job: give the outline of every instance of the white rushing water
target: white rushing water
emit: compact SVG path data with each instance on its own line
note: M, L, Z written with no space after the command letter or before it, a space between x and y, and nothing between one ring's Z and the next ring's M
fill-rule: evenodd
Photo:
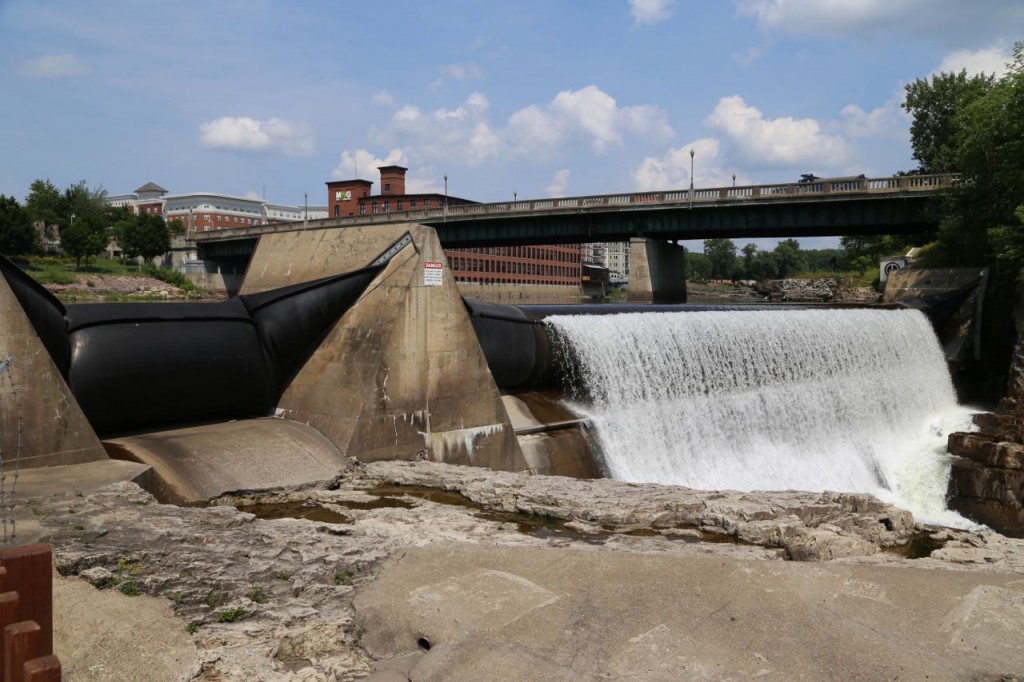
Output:
M575 357L573 384L588 398L574 406L589 416L608 475L618 480L677 484L700 489L841 491L870 493L913 512L919 521L948 525L971 525L945 506L950 457L945 446L948 432L970 429L970 410L958 406L943 355L929 322L919 311L858 309L691 312L549 317L546 321Z

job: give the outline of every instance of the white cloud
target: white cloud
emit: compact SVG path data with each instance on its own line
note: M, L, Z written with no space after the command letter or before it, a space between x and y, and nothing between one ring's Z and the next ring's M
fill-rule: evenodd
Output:
M734 53L732 56L734 61L742 66L748 66L762 57L763 53L761 49L756 47L752 47L740 53Z
M619 107L615 99L592 84L579 90L559 92L546 109L534 105L514 113L509 120L509 143L522 153L541 152L553 145L562 143L573 137L581 136L588 140L595 152L604 153L612 146L623 146L625 132L665 141L675 135L668 123L666 113L658 107L646 105Z
M703 138L670 150L660 157L647 157L631 174L636 191L654 191L689 188L691 178L690 172L693 167L693 181L695 187L720 187L732 184L732 172L726 168L720 149L720 142L713 138ZM737 182L742 183L746 180L737 176ZM694 153L691 158L691 149Z
M1012 59L1011 51L999 46L976 50L958 50L946 56L934 73L958 73L966 69L968 75L983 73L1000 77L1006 73L1006 66Z
M396 165L406 166L408 163L406 154L403 150L394 148L383 158L377 157L368 150L360 149L354 151L346 150L342 152L338 163L331 173L331 177L336 180L364 179L375 183L379 182L379 173L377 169L381 166ZM414 191L409 186L407 181L407 191Z
M476 80L483 78L483 70L478 65L453 63L440 67L438 72L459 81Z
M712 114L706 120L707 124L721 131L734 141L738 155L752 163L794 165L811 163L832 166L844 163L850 155L850 147L843 138L825 134L820 124L815 119L796 119L789 117L768 119L756 108L746 104L742 98L734 95L720 99Z
M490 102L482 92L471 93L458 107L424 111L413 105L405 105L396 110L387 125L373 131L372 138L375 144L406 149L416 165L453 160L473 166L496 159L504 161L512 157L551 158L568 146L576 144L586 145L599 155L614 147L623 147L631 136L665 143L674 136L665 112L658 107L643 105L620 107L611 96L592 85L581 89L561 91L547 105L530 105L511 114L504 125L490 121Z
M630 9L636 25L642 24L655 23L669 19L672 14L672 10L676 0L629 0Z
M549 196L554 197L560 197L565 196L570 177L570 171L567 169L560 169L553 177L551 182L547 185L545 189Z
M902 109L901 104L903 96L902 91L898 97L894 97L881 106L868 111L855 104L848 105L841 110L842 122L842 128L847 135L858 138L883 137L890 135L894 131L905 131L908 127L910 118L908 113Z
M247 117L223 117L200 124L200 143L208 148L241 151L269 151L282 153L291 156L308 156L314 152L314 139L311 127L303 122L290 122L276 117L263 121Z
M91 69L83 62L72 54L52 54L24 61L17 68L17 73L24 76L35 78L55 78L79 76L90 73Z
M950 1L937 3L933 0L739 0L738 14L754 17L762 31L873 40L880 35L899 36L943 47L975 48L989 44L998 39L1014 40L1024 26L1024 3L1005 0L973 0L969 2Z
M372 96L372 103L389 106L394 105L395 101L394 96L385 89L377 93Z

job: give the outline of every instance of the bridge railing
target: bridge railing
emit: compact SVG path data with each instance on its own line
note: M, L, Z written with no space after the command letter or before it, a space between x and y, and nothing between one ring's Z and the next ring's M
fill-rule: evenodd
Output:
M406 221L434 223L482 215L510 215L607 207L612 210L635 204L692 205L703 204L782 200L835 194L856 195L926 191L931 192L953 185L959 175L940 175L917 175L881 178L852 178L820 179L804 182L733 187L690 189L605 195L598 195L459 205L435 208L360 215L299 222L276 223L195 233L189 232L189 238L198 240L242 238L269 232L300 230L304 223L307 228L338 227Z

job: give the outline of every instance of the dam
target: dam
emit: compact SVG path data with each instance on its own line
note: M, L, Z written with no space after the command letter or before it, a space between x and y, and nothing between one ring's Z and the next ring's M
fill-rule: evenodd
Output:
M233 491L326 482L351 460L420 459L545 474L606 475L622 480L667 483L707 489L798 489L872 493L934 523L964 523L945 509L945 431L963 428L969 412L958 406L935 334L924 314L911 310L781 310L660 306L643 313L607 306L584 310L489 304L462 300L444 263L435 231L419 224L263 235L238 298L221 304L165 304L158 310L96 306L65 309L6 264L0 297L5 323L1 336L7 381L0 384L4 423L2 452L39 477L69 467L133 462L165 500L199 502Z

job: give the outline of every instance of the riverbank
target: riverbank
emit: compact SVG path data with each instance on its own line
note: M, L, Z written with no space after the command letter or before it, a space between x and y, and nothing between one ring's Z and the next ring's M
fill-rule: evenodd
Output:
M359 680L375 672L381 680L723 679L766 674L788 679L1012 679L1024 666L1024 542L988 532L953 531L916 526L909 514L863 494L701 492L676 487L523 475L423 462L382 462L350 467L325 489L251 493L224 500L238 506L192 508L161 504L133 484L116 484L93 494L69 493L21 502L15 513L30 515L39 535L53 543L55 557L57 649L68 679L229 680ZM149 646L155 628L160 646Z

